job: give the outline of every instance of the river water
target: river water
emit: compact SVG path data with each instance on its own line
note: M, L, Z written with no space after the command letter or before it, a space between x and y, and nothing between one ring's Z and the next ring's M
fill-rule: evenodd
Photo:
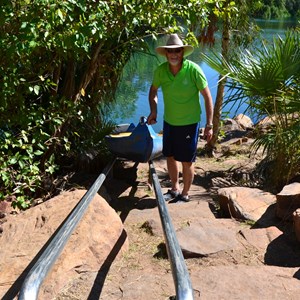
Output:
M141 116L148 116L149 112L148 97L148 93L152 80L154 69L165 60L155 55L155 47L162 44L166 40L162 39L154 42L150 45L150 54L140 53L135 54L126 66L120 83L115 103L109 112L106 112L107 118L118 124L131 123L137 124ZM283 36L287 28L292 26L296 23L292 20L256 20L257 25L262 29L262 34L263 38L270 41L275 36ZM206 64L200 60L200 51L210 51L209 49L200 47L199 46L188 58L198 64L203 70L207 78L213 99L216 98L218 74ZM157 132L162 131L163 117L163 99L160 89L158 95L159 100L158 105L158 113L157 124L153 125L153 129ZM229 117L234 117L236 114L244 112L245 108L244 106L237 108L232 108L228 111L229 108L224 107L223 112ZM201 96L201 103L203 108L201 126L206 122L205 117L204 103ZM219 38L217 34L217 39Z

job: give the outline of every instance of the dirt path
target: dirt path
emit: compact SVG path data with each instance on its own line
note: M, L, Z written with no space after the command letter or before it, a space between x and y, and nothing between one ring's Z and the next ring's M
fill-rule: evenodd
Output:
M187 227L199 224L208 224L212 229L227 228L235 232L235 244L230 247L205 256L189 257L185 254L185 260L191 279L195 299L297 299L300 291L300 280L298 260L294 265L288 267L281 265L266 265L266 258L267 249L258 247L254 244L249 243L241 233L251 229L251 224L241 223L234 220L220 218L217 204L213 199L213 178L223 175L234 169L242 169L246 172L252 168L256 162L246 153L231 157L207 158L199 157L197 161L195 179L191 191L191 202L183 204L171 204L167 205L173 224L178 234ZM106 270L92 274L82 274L81 278L72 285L72 289L55 299L91 299L114 300L121 299L128 300L141 299L146 300L175 299L175 290L172 273L166 252L164 239L154 193L149 182L148 164L137 164L125 162L114 168L113 177L108 179L106 185L108 192L111 196L111 205L119 215L124 225L129 241L129 250L124 256L109 262ZM163 190L167 189L170 183L167 175L165 159L153 161ZM253 241L261 242L259 237ZM300 256L299 248L296 253ZM97 282L104 283L97 286ZM92 293L89 287L93 286Z

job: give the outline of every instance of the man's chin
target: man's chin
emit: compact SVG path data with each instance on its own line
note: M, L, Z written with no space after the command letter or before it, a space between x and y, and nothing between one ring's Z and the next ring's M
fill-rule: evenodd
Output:
M178 66L180 63L180 61L169 61L170 65L174 66Z

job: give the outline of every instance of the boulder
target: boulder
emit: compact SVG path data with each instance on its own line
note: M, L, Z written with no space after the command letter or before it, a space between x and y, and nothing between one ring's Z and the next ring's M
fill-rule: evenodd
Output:
M293 212L299 208L300 208L300 184L299 182L295 182L288 185L284 186L280 193L279 192L276 196L277 203L276 201L276 215L280 218L286 220L292 221L293 219Z
M297 239L300 243L300 209L295 209L297 210L293 212L293 217L294 231Z
M223 124L222 128L225 132L229 131L242 130L242 128L239 123L235 120L230 118L227 118L223 120Z
M247 116L243 114L240 114L238 115L233 119L245 130L254 128L253 127L253 123L250 117Z
M247 132L237 121L233 119L228 118L223 120L223 126L222 124L221 129L225 134L222 138L222 143L226 141L228 141L234 138L241 138L246 136Z
M276 202L276 196L270 193L261 190L257 188L241 187L226 187L218 190L217 199L220 205L221 210L229 217L261 223L266 222L266 218L273 217L268 215L268 211L271 205Z
M28 267L32 260L37 258L42 247L44 247L48 241L86 192L85 190L73 190L75 191L65 192L54 198L17 215L10 215L2 226L3 232L0 238L0 299L13 299L16 295L29 269ZM120 253L128 248L128 243L121 220L117 214L102 197L97 194L91 202L88 208L76 229L74 231L58 259L50 271L41 287L38 299L40 300L53 299L55 295L81 273L95 272L99 271L109 255L112 255L112 251L116 246L118 240L121 244L116 253ZM123 238L122 242L119 241Z

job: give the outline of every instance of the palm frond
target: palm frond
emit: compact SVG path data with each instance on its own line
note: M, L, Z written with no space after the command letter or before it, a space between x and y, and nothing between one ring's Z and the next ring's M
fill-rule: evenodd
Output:
M300 166L300 123L299 119L300 111L300 31L291 30L286 33L285 38L276 37L271 44L263 43L259 47L255 46L250 50L241 50L240 54L227 60L220 55L215 54L210 56L204 55L203 60L221 74L221 79L226 78L226 97L223 104L232 111L234 108L237 109L246 104L246 111L250 111L254 112L259 116L269 116L274 120L274 124L266 132L259 134L252 146L252 151L256 153L261 148L266 156L267 161L273 162L274 169L272 178L274 185L279 187L286 183L299 172Z

